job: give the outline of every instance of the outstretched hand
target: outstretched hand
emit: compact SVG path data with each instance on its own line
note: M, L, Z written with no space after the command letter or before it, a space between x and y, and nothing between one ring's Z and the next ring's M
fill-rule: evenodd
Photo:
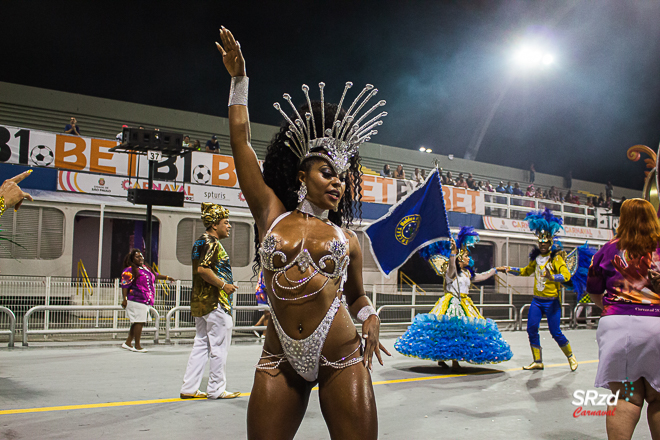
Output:
M222 44L216 42L216 46L223 57L223 62L227 70L232 77L242 76L246 76L245 61L242 54L240 44L229 30L222 26L219 31Z
M365 341L365 349L363 357L365 366L370 370L372 369L372 360L374 352L381 366L383 363L380 351L382 351L389 356L392 356L379 341L379 333L380 321L376 315L371 315L362 325L362 331L363 333L362 337Z
M19 209L24 199L27 199L33 202L32 196L21 189L18 184L24 179L32 173L32 170L28 170L9 179L5 180L0 189L0 196L4 196L6 208L14 207L15 211Z

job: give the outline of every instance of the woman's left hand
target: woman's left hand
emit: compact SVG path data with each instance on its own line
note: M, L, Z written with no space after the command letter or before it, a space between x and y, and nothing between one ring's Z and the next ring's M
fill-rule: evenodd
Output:
M371 315L362 325L362 329L363 333L362 336L365 341L365 349L363 357L365 366L370 370L372 369L372 360L374 352L380 364L383 365L383 363L380 351L382 351L389 356L392 356L379 341L379 337L380 319L375 315Z
M222 45L216 42L216 45L223 57L223 62L229 74L233 77L242 76L246 76L245 61L241 51L240 43L236 41L232 33L223 26L219 31Z

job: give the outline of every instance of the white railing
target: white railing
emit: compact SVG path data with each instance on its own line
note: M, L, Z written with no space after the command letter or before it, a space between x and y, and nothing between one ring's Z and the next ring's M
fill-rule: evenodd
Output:
M488 192L483 192L485 200L486 214L496 217L511 218L524 218L526 213L532 211L546 208L552 209L554 214L564 219L576 219L576 226L588 226L597 227L596 221L595 208L584 205L578 205L570 203L563 203L551 200L521 196L517 196L506 193Z
M77 311L86 312L96 312L96 317L102 311L125 311L121 306L47 306L43 305L30 308L24 315L23 320L22 345L28 347L28 334L78 334L101 333L118 333L127 331L131 328L109 327L89 327L38 329L29 330L29 319L35 312L42 311L60 311L69 313ZM154 315L154 327L144 327L142 331L147 333L154 332L154 344L158 344L159 340L160 315L155 308L149 307L150 313Z
M92 280L93 291L82 291L82 283L75 279L67 278L0 276L0 295L6 310L0 309L0 336L10 335L10 343L20 336L26 345L30 335L62 335L67 338L96 337L103 334L115 334L129 332L130 324L120 304L122 296L118 280ZM403 290L394 284L375 284L364 288L379 312L384 326L410 324L417 313L428 311L444 293L439 285L423 291L414 286L409 290ZM191 281L177 281L166 289L159 283L157 287L156 302L151 312L161 318L146 330L154 333L154 340L158 340L157 329L165 334L165 339L170 340L174 333L189 333L195 331L194 320L188 311L192 285ZM263 331L266 327L254 325L268 306L257 305L252 283L242 282L233 297L233 308L234 330L239 332L252 331ZM512 294L501 303L483 304L492 297L481 288L471 293L476 307L487 314L494 309L509 309L508 319L494 319L498 322L517 323L516 328L522 328L522 316L518 310L514 310ZM507 318L503 313L489 314L495 318ZM15 326L15 318L24 325Z
M9 320L9 328L5 330L0 330L0 334L6 334L9 336L8 347L14 347L14 336L16 323L16 319L15 315L13 311L6 307L0 307L0 312L7 315Z
M165 342L170 344L171 340L170 334L173 332L177 333L195 331L194 321L191 326L180 326L180 320L174 319L175 324L172 328L172 322L175 315L179 315L181 311L190 311L190 306L176 306L167 313L165 321ZM236 322L236 316L238 311L261 311L268 310L268 305L259 305L255 306L233 306L232 313L233 322ZM240 331L265 331L267 326L241 325L235 325L232 328L233 332Z
M573 320L571 324L571 328L577 328L579 324L577 323L579 311L584 308L585 310L585 319L588 326L588 321L594 321L595 323L599 322L600 318L601 318L600 314L596 315L590 315L590 312L598 307L595 303L578 303L573 310Z

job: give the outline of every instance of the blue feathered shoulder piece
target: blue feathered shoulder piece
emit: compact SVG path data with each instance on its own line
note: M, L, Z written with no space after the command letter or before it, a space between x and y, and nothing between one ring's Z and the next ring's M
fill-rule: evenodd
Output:
M567 267L571 273L571 278L569 282L564 284L568 289L576 292L578 297L579 302L586 292L586 286L589 266L590 267L593 257L597 251L597 249L589 246L587 242L585 243L572 251L566 258L566 263Z
M460 230L456 238L456 243L457 249L467 248L472 247L479 241L479 235L476 231L474 227L470 226L463 226Z
M525 219L528 223L530 229L537 235L538 235L544 232L550 234L550 236L557 235L563 228L563 220L553 215L552 211L546 207L543 211L532 211L527 213Z
M451 253L451 244L449 240L440 240L442 241L437 241L423 248L418 251L419 255L428 261L433 257L438 256L442 256L448 259Z

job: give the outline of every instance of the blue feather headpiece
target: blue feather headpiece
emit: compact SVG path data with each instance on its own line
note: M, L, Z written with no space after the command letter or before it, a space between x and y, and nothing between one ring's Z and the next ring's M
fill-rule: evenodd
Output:
M544 210L528 212L525 219L528 223L529 227L538 238L540 242L544 242L551 241L555 235L557 235L563 228L562 224L563 220L560 218L554 216L551 210L546 207Z
M479 235L476 231L473 226L466 226L461 228L456 238L456 245L459 250L465 250L467 251L469 247L473 247L479 240Z
M419 255L429 262L438 275L444 276L447 269L447 264L451 254L451 243L448 239L435 242L424 248L418 251ZM458 251L459 259L462 254L469 254L469 248L474 246L479 240L479 234L475 231L474 227L469 226L467 227L462 227L457 235L454 237ZM472 271L471 267L475 263L470 256L470 261L468 270Z
M451 253L451 246L450 241L446 240L440 240L442 241L437 241L422 249L418 251L419 255L428 261L433 257L438 256L449 258Z

